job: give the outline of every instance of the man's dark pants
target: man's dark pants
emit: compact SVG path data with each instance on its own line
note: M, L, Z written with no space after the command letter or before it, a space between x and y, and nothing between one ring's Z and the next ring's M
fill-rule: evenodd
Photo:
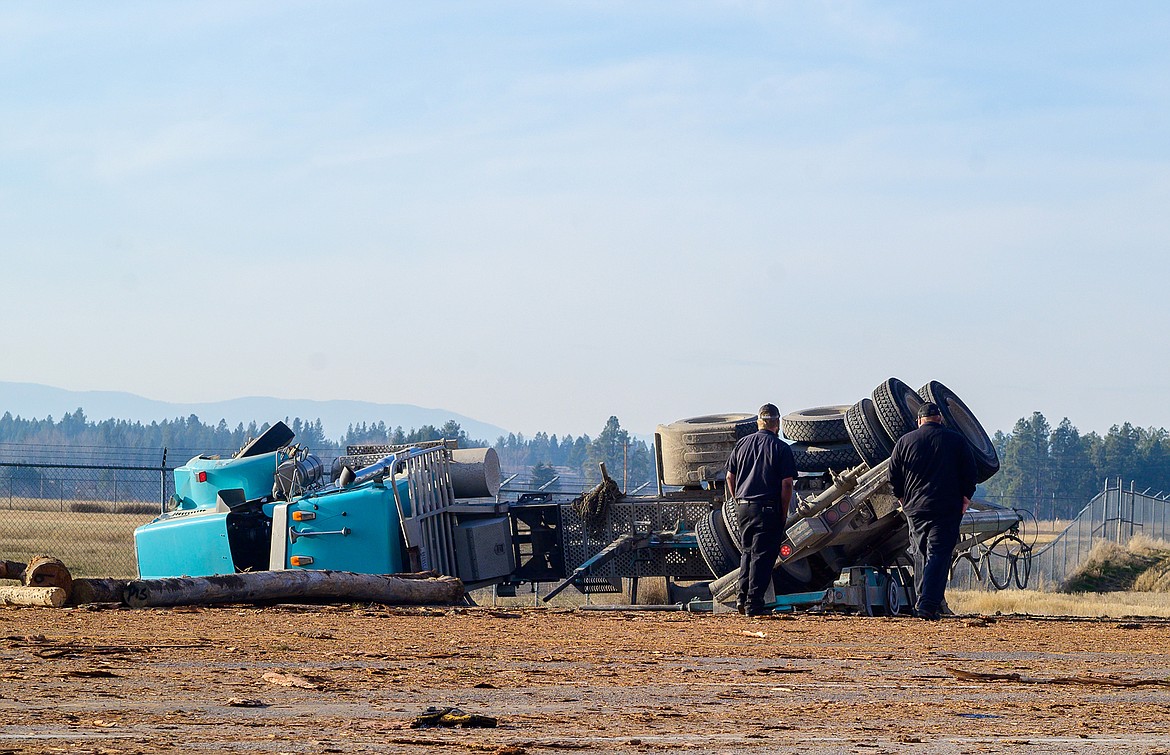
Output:
M915 588L917 595L916 610L918 615L930 617L937 615L944 601L945 591L954 550L959 538L960 515L949 514L940 516L927 512L907 513L911 548L914 552L915 574Z
M741 529L741 557L739 579L738 599L748 613L758 613L763 610L764 596L770 583L784 532L784 524L779 505L739 500L736 506Z

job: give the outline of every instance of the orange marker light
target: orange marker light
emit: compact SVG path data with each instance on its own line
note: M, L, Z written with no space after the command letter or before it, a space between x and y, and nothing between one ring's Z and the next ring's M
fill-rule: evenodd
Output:
M294 511L292 514L292 519L297 522L314 520L316 516L315 512L305 511Z
M312 564L315 560L310 556L293 556L289 559L292 566L307 566Z

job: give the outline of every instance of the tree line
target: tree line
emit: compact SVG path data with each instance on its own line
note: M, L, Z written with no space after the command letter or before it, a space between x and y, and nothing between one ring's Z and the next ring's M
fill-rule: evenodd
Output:
M1170 491L1170 435L1165 428L1140 428L1128 422L1112 426L1104 436L1091 432L1082 435L1067 417L1053 428L1042 413L1034 412L1030 417L1020 418L1010 433L996 432L992 439L1001 460L1000 472L982 485L981 495L991 501L1030 510L1039 518L1072 518L1102 489L1106 478L1120 478L1126 486L1132 481L1138 491Z
M0 462L162 466L163 448L167 449L167 466L176 466L201 453L229 457L271 425L252 422L231 427L222 419L217 423L203 423L196 415L147 423L113 419L90 421L81 408L60 418L26 419L5 412L0 418ZM599 462L605 462L610 474L621 483L624 475L632 487L654 479L653 457L649 446L622 429L617 418L611 416L596 438L538 432L531 439L515 433L499 437L494 444L470 437L454 419L439 426L427 425L409 430L383 422L351 424L338 442L327 438L320 419L284 419L296 435L295 442L320 456L330 458L343 455L348 446L367 444L401 445L440 439L455 439L461 448L494 446L506 471L521 473L524 482L538 486L559 475L590 482L600 481Z
M1105 478L1121 478L1127 486L1132 480L1137 490L1170 491L1170 434L1163 428L1140 428L1128 422L1112 426L1106 434L1080 433L1067 417L1053 427L1040 411L1019 420L1010 433L996 432L992 439L1001 459L1001 471L980 486L979 495L995 502L1030 510L1041 518L1070 518L1102 489ZM300 445L327 459L344 454L347 446L373 443L398 445L443 438L457 439L461 447L494 446L507 473L519 473L518 486L538 487L559 476L564 483L593 484L600 480L599 463L604 462L611 476L629 490L656 479L652 447L622 428L617 417L612 415L596 437L537 433L530 438L516 432L497 438L494 444L472 438L454 421L407 430L380 422L350 425L339 442L327 438L320 419L286 418ZM91 422L81 408L60 418L24 419L5 412L0 418L0 461L10 462L161 466L163 448L167 448L167 466L176 466L201 453L229 456L269 427L268 423L203 423L196 415L146 423L112 419Z

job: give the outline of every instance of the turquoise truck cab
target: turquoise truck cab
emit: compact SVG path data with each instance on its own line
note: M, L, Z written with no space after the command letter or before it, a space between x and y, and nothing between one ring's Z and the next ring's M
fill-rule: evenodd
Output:
M184 576L207 576L268 569L310 568L386 574L404 570L404 548L399 511L409 513L409 487L405 479L398 480L393 488L378 478L349 488L335 486L302 495L304 487L320 478L320 462L285 446L293 435L284 424L279 422L229 460L199 455L174 471L175 490L171 509L134 531L139 576L144 579Z

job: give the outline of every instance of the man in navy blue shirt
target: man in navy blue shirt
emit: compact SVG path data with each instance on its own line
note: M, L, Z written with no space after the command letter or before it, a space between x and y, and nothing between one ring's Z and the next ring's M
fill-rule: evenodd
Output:
M790 448L779 436L780 413L774 404L766 404L760 408L757 418L758 432L738 440L728 460L725 482L726 495L735 500L741 529L741 556L737 606L741 613L751 616L764 615L764 596L772 577L784 532L796 471L794 457Z
M896 442L890 458L889 469L891 485L907 519L915 564L916 614L922 619L937 620L944 602L949 569L958 540L960 523L976 487L976 466L969 443L962 435L943 426L943 419L937 404L926 402L918 411L918 429L904 435Z

